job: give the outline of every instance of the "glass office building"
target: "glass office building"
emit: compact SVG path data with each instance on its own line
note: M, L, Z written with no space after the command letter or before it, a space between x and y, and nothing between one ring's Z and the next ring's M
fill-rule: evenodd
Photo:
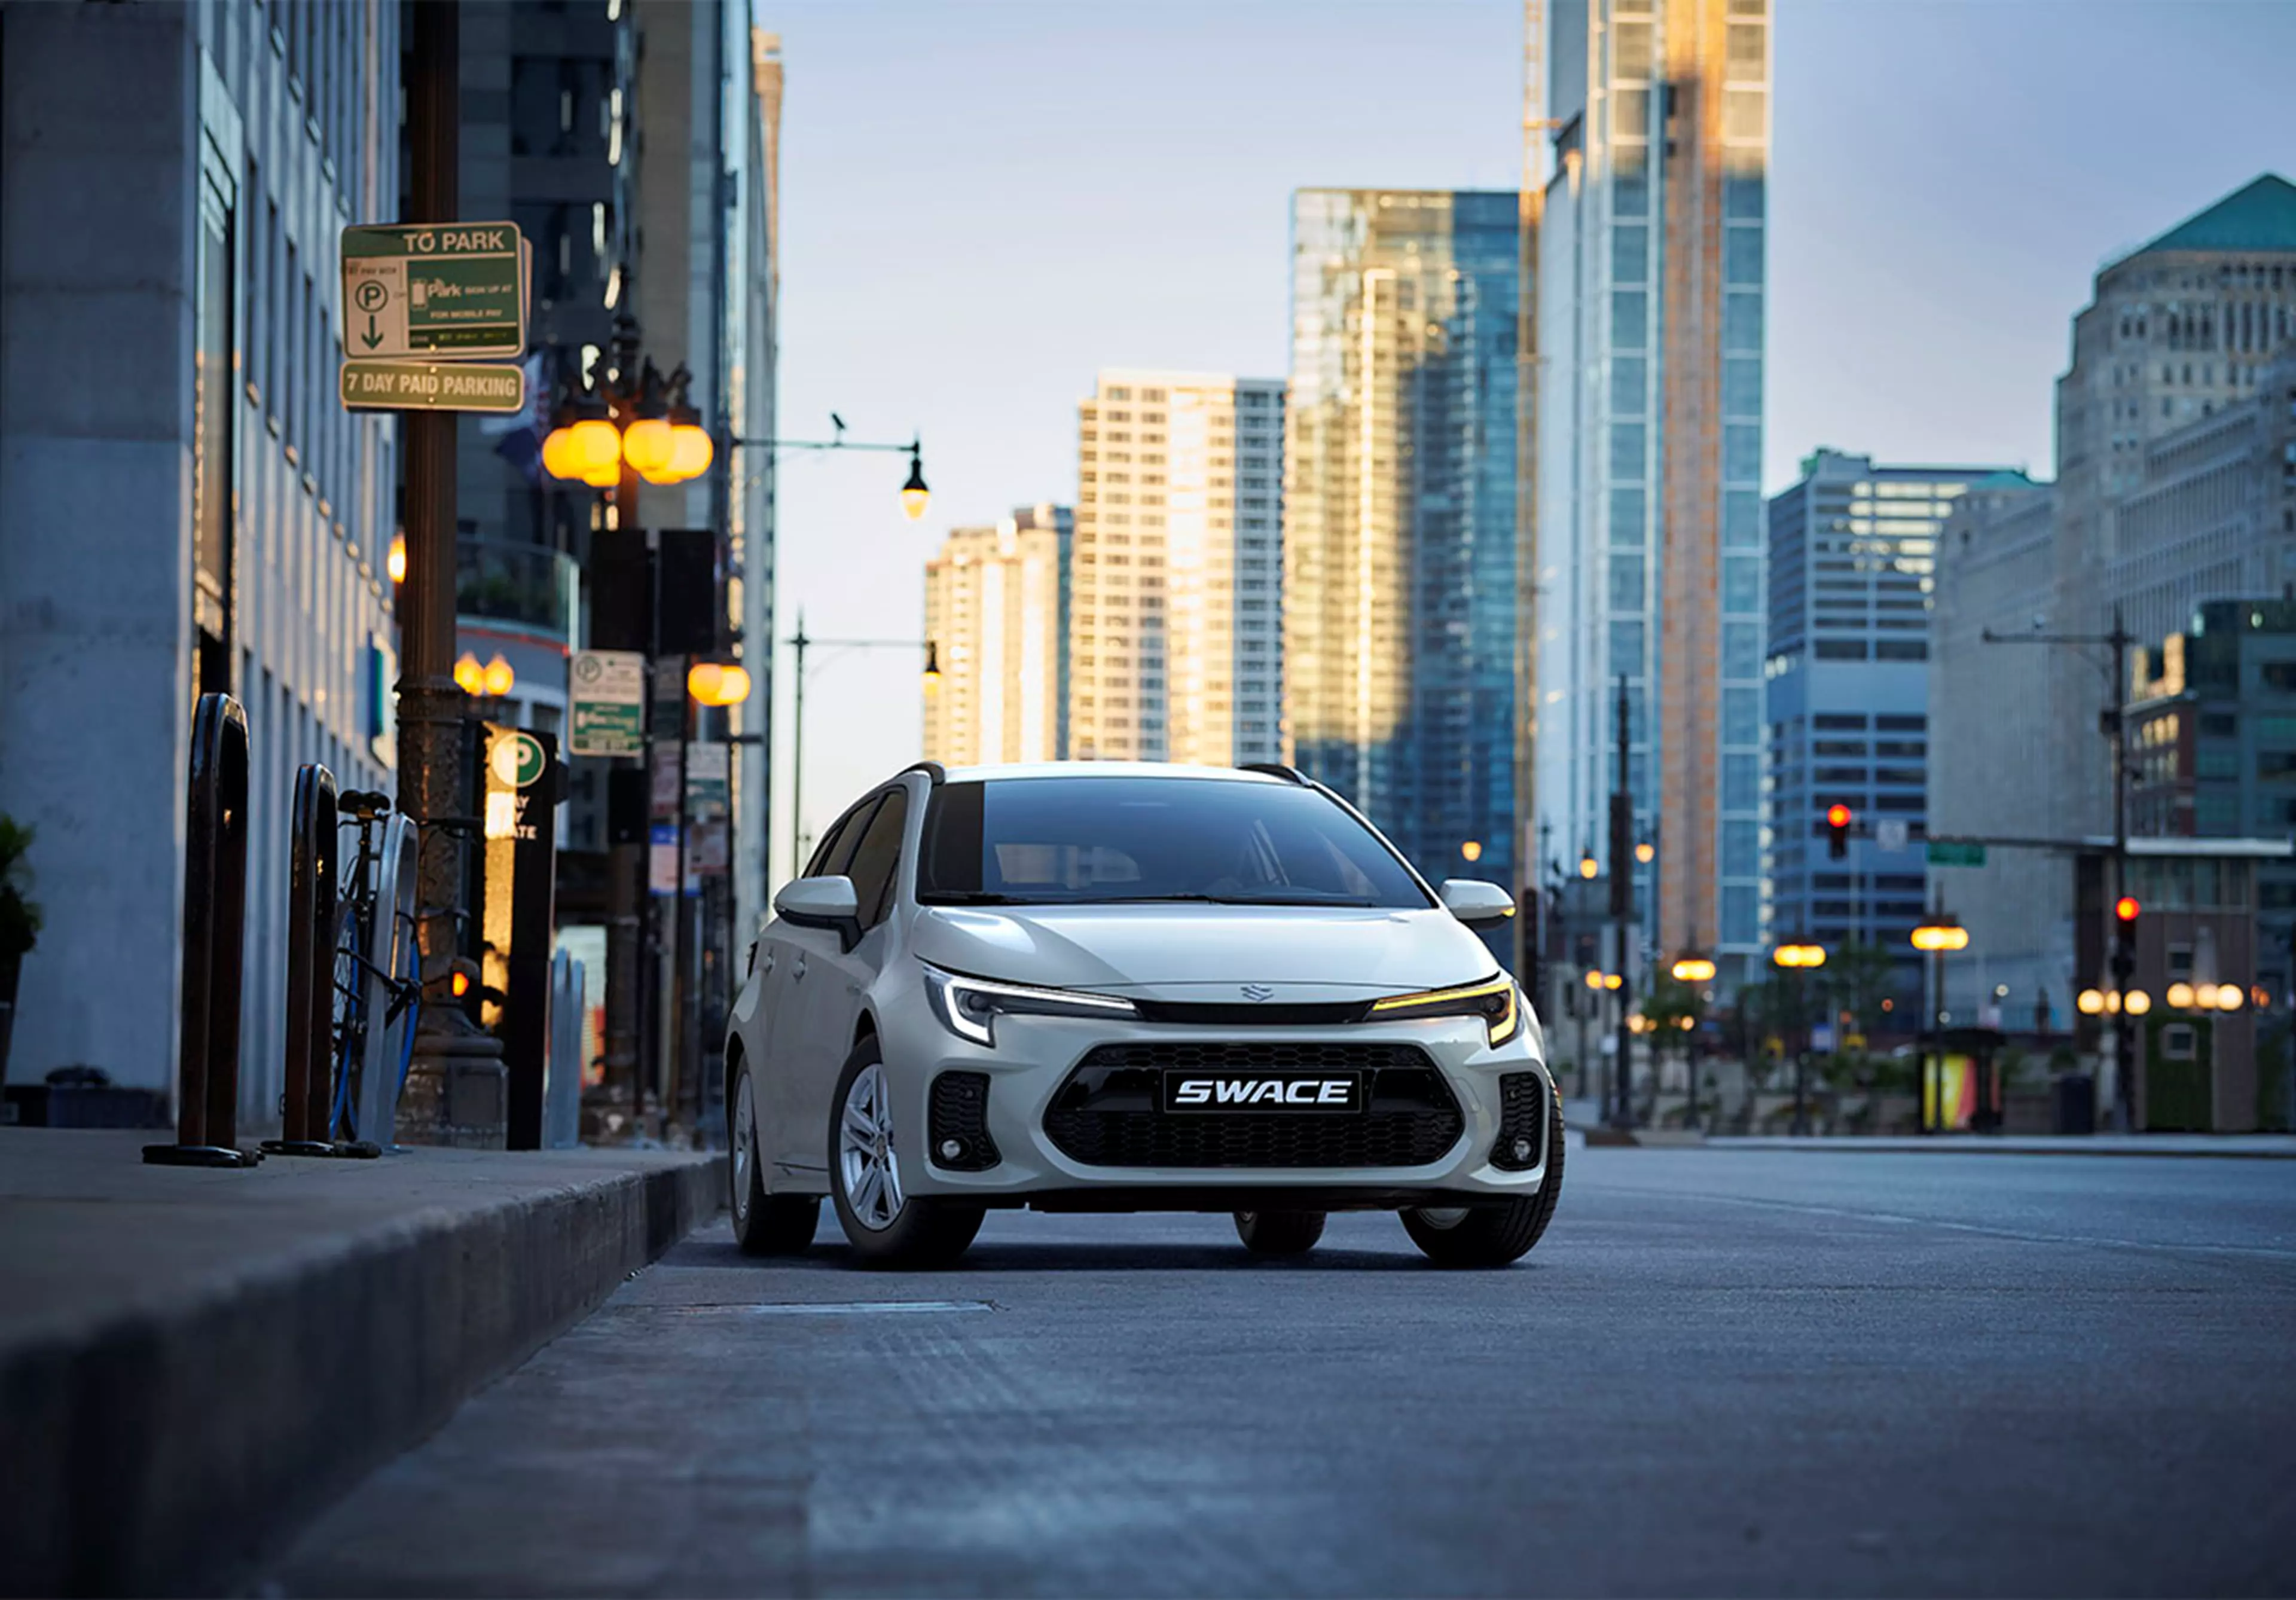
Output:
M1432 879L1464 874L1506 882L1513 868L1516 610L1515 467L1518 199L1513 193L1307 189L1295 194L1292 236L1294 345L1284 459L1284 648L1288 749L1299 767L1348 795Z
M1870 458L1821 450L1804 461L1801 479L1769 502L1769 653L1765 667L1770 775L1768 852L1773 941L1808 938L1835 950L1854 940L1882 948L1901 966L1900 993L1919 995L1919 968L1909 934L1924 915L1931 641L1938 541L1948 517L1972 484L2025 483L2013 470L1988 467L1876 466ZM1841 859L1832 857L1823 815L1837 802L1852 808L1852 833Z
M1730 977L1759 954L1764 536L1761 491L1765 228L1770 31L1767 0L1556 0L1546 39L1555 156L1540 252L1537 807L1562 856L1586 849L1607 858L1609 799L1617 783L1615 700L1623 677L1629 708L1628 773L1637 841L1657 846L1652 864L1636 869L1640 941L1665 953L1686 945L1718 954Z

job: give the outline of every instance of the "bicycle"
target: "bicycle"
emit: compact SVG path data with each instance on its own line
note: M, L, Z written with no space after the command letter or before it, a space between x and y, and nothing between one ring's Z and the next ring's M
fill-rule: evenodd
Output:
M330 1137L374 1148L379 1153L412 1061L420 1004L421 979L414 910L406 902L411 883L410 817L391 818L392 802L380 792L348 791L337 797L341 826L357 831L357 849L343 882L335 944L333 1042L336 1055L335 1097L330 1118ZM385 869L395 869L400 882L381 882Z

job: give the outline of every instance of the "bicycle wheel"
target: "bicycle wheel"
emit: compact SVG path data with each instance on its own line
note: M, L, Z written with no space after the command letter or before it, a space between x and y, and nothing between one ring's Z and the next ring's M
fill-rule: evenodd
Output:
M357 1083L365 1070L369 1008L369 974L364 957L364 907L357 898L340 907L333 969L334 1091L329 1126L330 1139L357 1139Z

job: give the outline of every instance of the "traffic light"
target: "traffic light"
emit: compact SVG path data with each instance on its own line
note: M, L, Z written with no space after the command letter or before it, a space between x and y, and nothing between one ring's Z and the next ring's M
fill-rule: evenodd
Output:
M2141 905L2135 897L2123 895L2116 901L2114 911L2117 921L2131 932L2141 914Z
M1827 808L1824 817L1828 838L1828 858L1838 860L1846 857L1849 834L1852 821L1852 812L1848 805L1837 802Z

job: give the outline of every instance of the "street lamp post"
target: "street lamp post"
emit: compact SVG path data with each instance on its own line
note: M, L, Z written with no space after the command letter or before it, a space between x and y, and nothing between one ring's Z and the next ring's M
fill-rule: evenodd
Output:
M1796 1039L1794 1111L1791 1131L1793 1136L1807 1136L1810 1131L1808 1105L1807 1079L1809 1027L1807 1017L1806 972L1824 966L1828 956L1824 947L1801 938L1782 944L1774 950L1772 959L1775 966L1792 974L1793 1015Z
M1718 969L1714 961L1695 950L1688 948L1671 964L1671 977L1702 993L1704 986L1715 978ZM1685 1045L1685 1066L1687 1097L1685 1121L1685 1130L1694 1130L1698 1124L1698 1072L1699 1037L1693 1019Z
M940 674L936 641L911 639L822 639L807 635L801 610L795 634L787 641L794 650L791 766L791 878L802 874L804 840L802 809L804 746L804 701L808 649L817 647L845 649L922 649L925 655L923 676L928 687L937 685Z
M1927 1041L1934 1038L1936 1057L1934 1079L1941 1104L1944 1086L1943 1026L1946 1020L1944 954L1966 948L1970 939L1967 930L1944 910L1940 890L1928 921L1912 930L1911 941L1915 948L1930 956L1930 993L1921 1042L1916 1042L1922 1069L1916 1098L1919 1131L1924 1135L1934 1131L1930 1108L1932 1077Z

